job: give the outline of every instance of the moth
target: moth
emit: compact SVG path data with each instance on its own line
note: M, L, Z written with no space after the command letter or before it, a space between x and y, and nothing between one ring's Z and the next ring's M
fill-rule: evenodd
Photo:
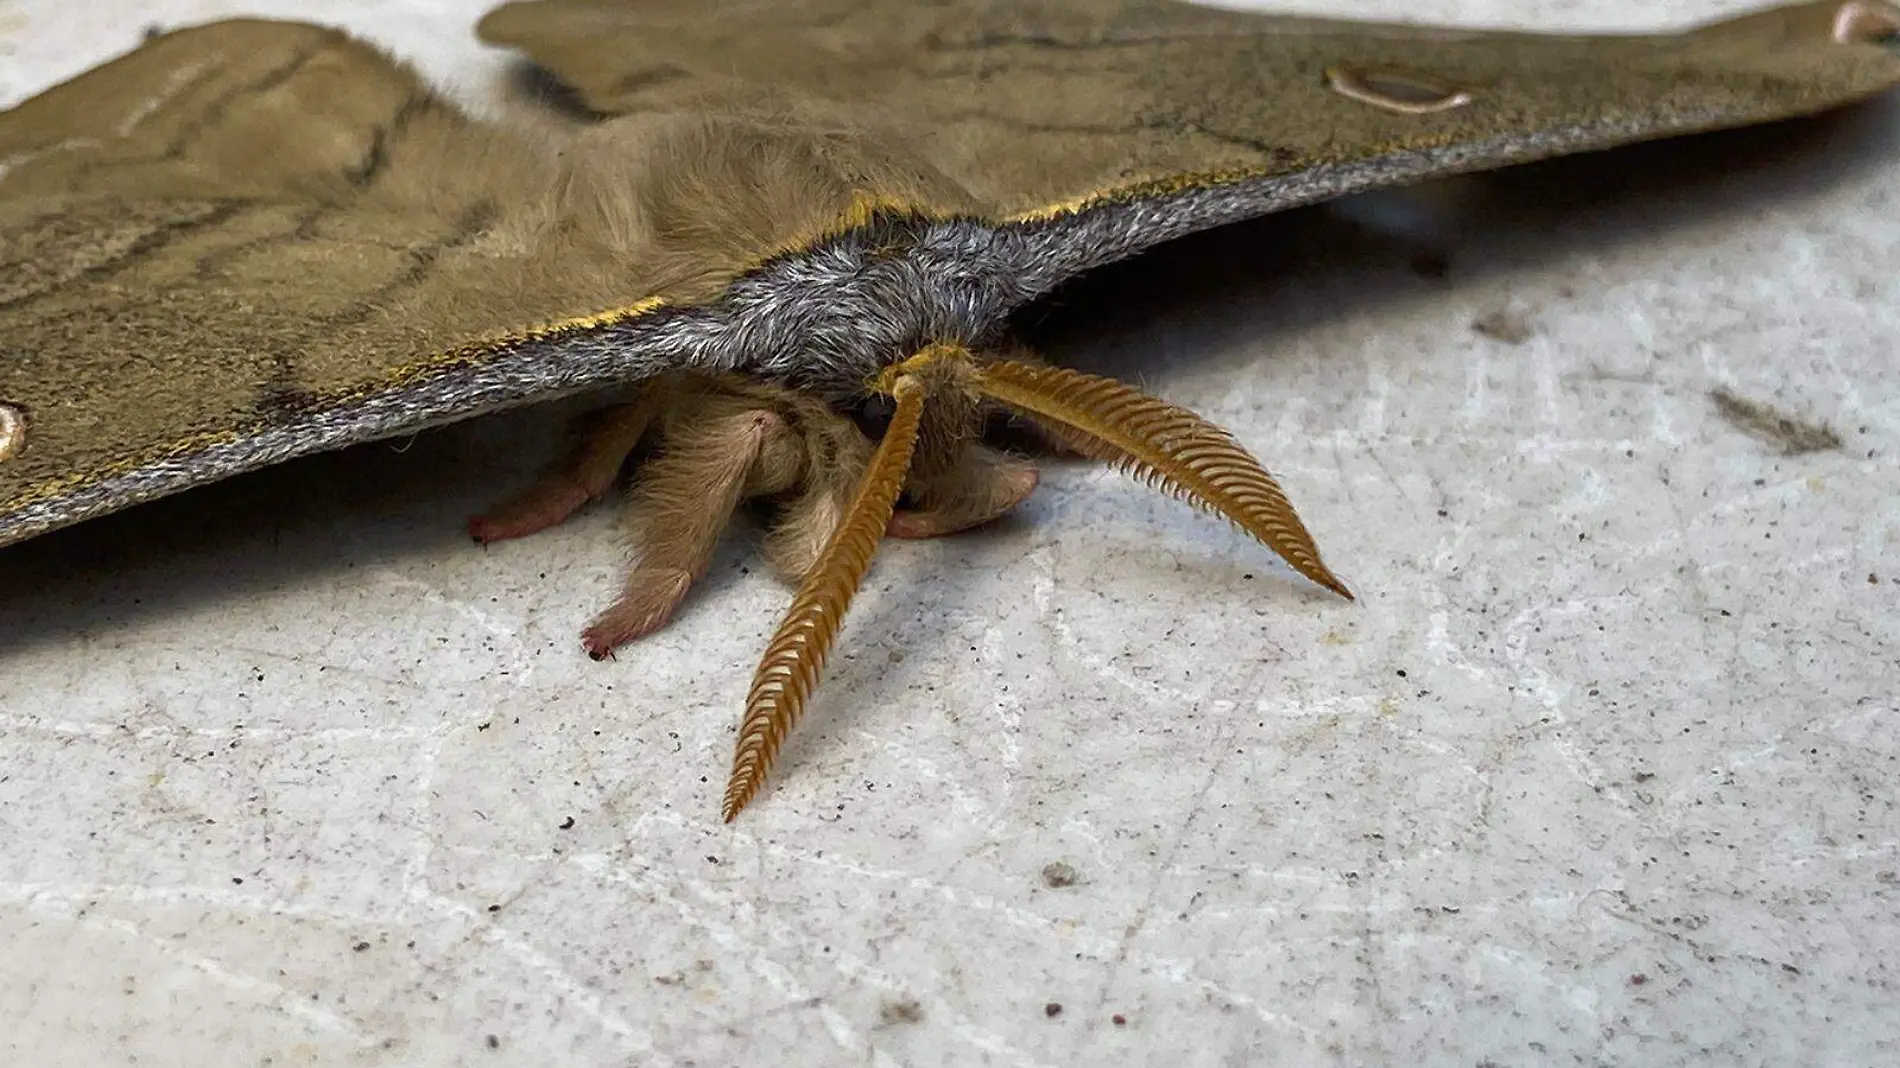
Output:
M1757 13L1670 36L1577 38L1449 31L1254 15L1157 0L907 3L896 0L538 0L491 11L477 32L527 57L590 122L578 130L522 129L476 120L379 51L330 28L240 20L174 31L0 116L0 545L283 459L608 386L628 392L588 417L569 456L469 526L479 541L532 535L609 493L632 457L636 563L582 640L597 659L663 625L704 569L738 506L759 499L777 509L764 552L797 591L751 683L722 814L729 821L755 796L807 701L881 539L946 535L1004 515L1035 489L1036 466L989 436L1000 416L1022 420L1054 448L1114 464L1235 523L1312 581L1349 598L1276 480L1232 436L1191 413L1115 381L1050 364L1011 333L1011 316L1081 273L1206 228L1378 186L1826 110L1900 83L1900 8L1872 0L1830 0Z

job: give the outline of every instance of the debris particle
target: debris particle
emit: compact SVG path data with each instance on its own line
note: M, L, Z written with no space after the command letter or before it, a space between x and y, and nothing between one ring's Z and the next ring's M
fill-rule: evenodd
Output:
M1127 1022L1126 1016L1120 1013L1112 1014L1111 1021L1116 1027L1125 1026Z
M1638 973L1630 976L1628 981L1631 986L1639 987L1647 984L1648 980L1648 976L1643 973Z
M924 1018L924 1012L920 1003L913 999L906 998L897 1000L884 999L880 1007L880 1020L882 1025L889 1026L920 1023Z
M1079 873L1070 865L1060 860L1045 865L1040 872L1043 884L1051 889L1071 887L1080 881Z
M1742 398L1724 389L1717 388L1709 394L1719 416L1737 430L1776 448L1786 457L1838 449L1843 445L1839 435L1824 425L1804 422L1781 412L1769 405Z
M571 830L576 824L575 818L569 815L559 824L559 830Z
M1878 585L1880 580L1877 574L1870 572L1867 576L1867 584L1872 585Z
M353 951L360 953L371 949L371 943L367 941L358 941L352 947Z
M1500 309L1480 316L1471 322L1471 329L1482 336L1511 345L1521 344L1533 337L1534 329L1528 318L1523 312L1512 309Z
M1063 1007L1060 1003L1050 1002L1044 1006L1044 1015L1051 1018L1061 1015Z
M499 1049L501 1043L498 1035L491 1033L485 1036L484 1042L488 1049L493 1050Z

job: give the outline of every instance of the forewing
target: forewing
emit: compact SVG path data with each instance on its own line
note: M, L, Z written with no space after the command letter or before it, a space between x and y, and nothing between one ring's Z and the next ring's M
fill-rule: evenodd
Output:
M479 125L432 94L409 70L340 33L311 26L233 21L171 34L0 115L0 403L24 416L24 446L0 467L0 543L288 455L389 433L428 417L469 414L496 396L470 394L465 411L422 412L395 399L400 387L483 363L525 327L625 304L642 296L640 280L616 271L624 249L564 238L547 217L547 193L558 181L551 152Z
M1328 168L1433 151L1442 171L1478 167L1654 137L1789 117L1843 103L1900 81L1895 8L1868 0L1830 0L1754 15L1675 36L1569 37L1446 31L1257 15L1157 0L984 0L926 6L898 0L533 0L492 11L479 26L484 39L516 47L572 87L588 107L609 114L668 110L743 90L851 107L894 127L932 131L927 147L934 165L969 188L999 221L1173 189L1279 175L1325 186Z

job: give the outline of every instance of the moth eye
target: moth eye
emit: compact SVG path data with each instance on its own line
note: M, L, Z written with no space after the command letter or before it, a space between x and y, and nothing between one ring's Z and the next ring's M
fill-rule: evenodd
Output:
M1851 0L1838 8L1833 25L1833 37L1836 42L1844 44L1868 43L1889 44L1900 38L1900 11L1887 4L1868 0Z
M887 395L874 393L863 398L847 414L863 433L874 439L881 437L887 428L895 412L895 401Z
M1341 64L1327 68L1326 77L1330 88L1347 98L1401 114L1420 115L1455 109L1471 102L1474 96L1470 90L1430 74L1394 67L1360 67Z
M0 462L4 462L18 455L24 447L26 436L26 420L21 410L11 405L0 404Z

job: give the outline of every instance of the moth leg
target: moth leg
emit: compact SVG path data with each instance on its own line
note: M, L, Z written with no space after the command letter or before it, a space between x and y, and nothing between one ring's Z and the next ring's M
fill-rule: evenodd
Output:
M946 535L988 522L1012 509L1032 492L1040 476L1032 465L985 446L981 440L986 418L985 399L971 388L969 375L955 369L968 364L962 349L956 357L928 357L921 368L931 385L930 401L921 414L917 443L905 487L908 507L895 512L885 532L892 537L918 538Z
M683 414L662 444L663 451L642 472L631 503L637 510L637 561L619 596L583 633L583 648L596 660L664 625L709 564L718 540L739 504L746 496L783 491L803 472L795 436L779 413L729 398L703 398L701 410Z
M808 470L802 491L783 509L764 540L763 551L769 563L783 578L796 585L804 582L816 566L823 549L844 518L872 454L872 444L851 421L820 407L820 411L799 413L807 429Z
M906 489L918 507L899 511L892 517L886 533L897 538L927 538L951 534L990 522L1011 511L1032 493L1039 481L1039 470L1032 464L970 439L953 444L952 460L929 471L915 471Z
M661 382L651 383L635 400L581 416L573 429L580 440L565 457L553 464L529 488L468 522L468 532L481 543L524 537L562 523L582 506L605 495L615 481L628 455L638 446L662 406L669 390Z

